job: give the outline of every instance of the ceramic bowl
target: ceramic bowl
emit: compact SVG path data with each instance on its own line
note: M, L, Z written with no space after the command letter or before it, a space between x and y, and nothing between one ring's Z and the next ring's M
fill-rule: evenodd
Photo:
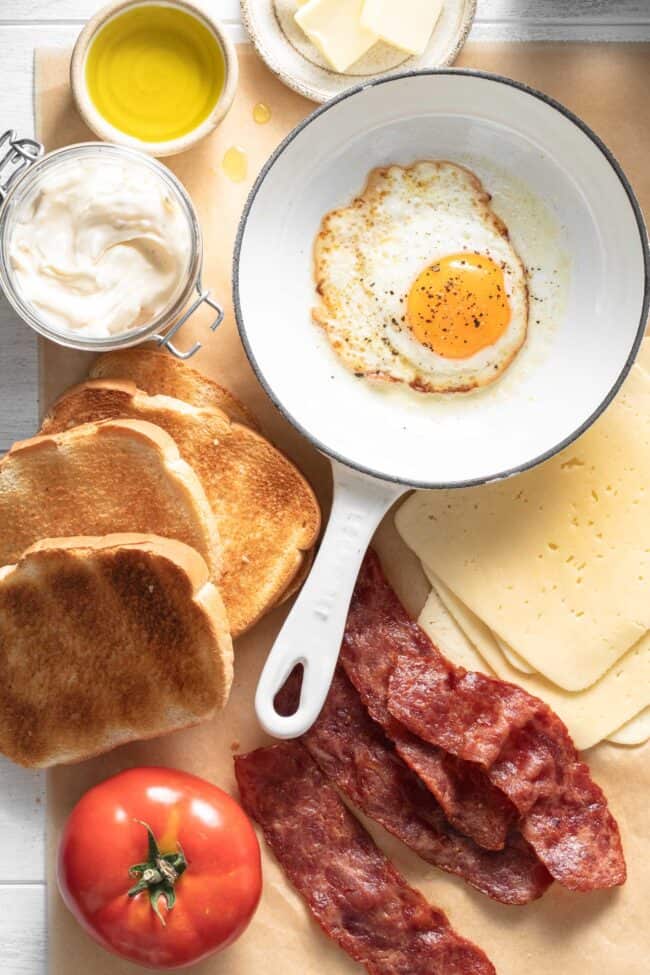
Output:
M363 81L369 81L392 73L415 69L447 66L454 62L466 40L472 25L476 8L476 0L445 0L437 23L422 55L414 57L382 43L377 44L345 73L333 72L292 18L298 7L298 0L241 0L242 18L251 41L266 64L286 85L310 100L324 102Z
M165 0L165 6L175 7L197 18L212 33L223 53L225 68L224 86L220 96L209 116L194 129L180 137L162 142L148 142L127 134L110 124L96 108L89 94L86 82L86 60L89 49L98 31L112 18L138 6L155 5L155 0L121 0L104 8L88 21L78 38L73 51L70 70L71 87L78 111L89 128L102 140L140 150L156 157L171 156L187 150L211 133L223 119L232 105L238 81L238 62L235 48L227 33L227 29L208 14L204 8L188 0Z

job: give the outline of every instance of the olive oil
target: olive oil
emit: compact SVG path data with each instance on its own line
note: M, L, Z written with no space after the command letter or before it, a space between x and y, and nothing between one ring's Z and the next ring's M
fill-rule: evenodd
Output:
M266 104L259 102L253 107L253 118L255 122L261 125L266 124L271 120L271 112L269 108Z
M139 5L115 16L99 30L89 49L86 62L86 83L91 100L104 119L120 131L146 142L162 142L178 138L196 129L210 114L217 103L225 82L225 64L223 52L215 36L198 18L181 9L152 3Z
M232 146L225 151L222 162L222 166L225 173L232 182L241 182L246 179L248 166L247 155L244 149L238 146Z

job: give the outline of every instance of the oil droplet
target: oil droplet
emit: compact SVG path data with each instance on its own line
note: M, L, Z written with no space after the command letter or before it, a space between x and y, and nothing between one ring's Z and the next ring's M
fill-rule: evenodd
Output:
M271 112L269 107L265 104L260 102L255 105L253 109L253 118L256 123L260 124L264 124L268 123L271 117Z
M222 162L222 166L227 176L234 182L240 182L246 179L247 173L247 154L241 147L235 146L231 146L225 153Z

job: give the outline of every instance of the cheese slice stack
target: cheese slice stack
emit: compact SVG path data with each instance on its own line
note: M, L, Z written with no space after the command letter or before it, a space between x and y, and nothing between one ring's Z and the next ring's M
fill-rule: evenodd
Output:
M425 572L434 586L418 622L432 640L451 659L467 669L487 672L519 686L548 703L568 727L577 747L582 750L589 748L605 738L625 744L638 744L650 737L649 719L639 715L648 703L648 689L650 685L650 635L646 634L602 679L584 691L576 693L559 688L538 674L524 675L506 661L486 626L465 608L460 611L458 602L451 592L425 566Z
M457 491L419 492L411 496L395 515L398 531L423 564L439 602L474 651L474 663L546 700L568 725L579 747L586 748L607 737L624 744L636 744L650 736L650 598L650 370L650 342L645 341L638 359L615 402L581 439L539 468L500 483Z

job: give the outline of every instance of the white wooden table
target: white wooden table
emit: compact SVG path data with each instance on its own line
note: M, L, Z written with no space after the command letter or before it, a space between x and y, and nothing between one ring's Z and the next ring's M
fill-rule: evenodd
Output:
M0 975L42 975L46 970L46 937L44 832L44 779L41 774L28 772L0 759ZM650 0L478 0L478 15L471 36L474 40L573 40L650 41ZM27 136L33 133L33 49L41 45L70 47L84 22L101 4L103 0L0 0L0 110L0 131L10 127ZM28 328L17 321L4 299L0 298L0 452L6 450L13 441L33 434L38 416L36 343ZM203 0L214 13L229 24L234 40L243 40L238 0Z

